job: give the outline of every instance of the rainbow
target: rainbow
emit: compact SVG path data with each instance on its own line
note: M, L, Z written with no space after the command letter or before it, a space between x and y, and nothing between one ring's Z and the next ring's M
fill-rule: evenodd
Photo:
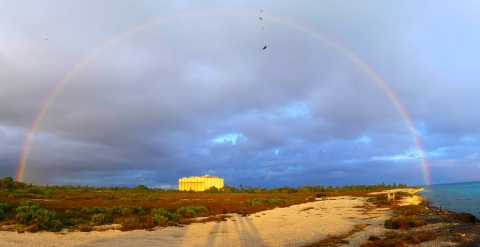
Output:
M89 53L82 59L55 85L38 112L31 126L22 151L18 166L16 177L16 181L23 181L29 153L36 132L46 112L58 93L71 78L88 63L107 48L125 38L150 27L164 24L177 19L189 17L195 17L214 14L237 15L246 15L256 18L257 14L256 11L225 9L216 9L214 10L201 10L186 12L170 15L144 23L134 27L107 41ZM384 81L362 60L352 52L343 46L326 37L314 30L297 22L271 15L263 14L268 20L275 21L287 26L303 32L334 48L347 57L365 71L379 87L383 89L403 118L408 128L414 142L419 152L421 169L423 170L424 181L427 185L431 184L426 157L422 144L417 134L410 118L407 112L397 97Z

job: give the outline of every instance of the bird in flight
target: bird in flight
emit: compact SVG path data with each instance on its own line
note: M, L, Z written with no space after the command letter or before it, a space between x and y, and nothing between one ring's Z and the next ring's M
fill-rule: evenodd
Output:
M264 46L262 50L265 50L267 47L268 46Z

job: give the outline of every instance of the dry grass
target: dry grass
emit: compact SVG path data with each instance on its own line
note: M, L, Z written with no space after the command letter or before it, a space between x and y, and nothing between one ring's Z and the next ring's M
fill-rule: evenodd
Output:
M285 207L294 204L308 203L305 199L316 193L306 193L252 194L243 193L235 194L218 194L198 192L160 192L154 191L142 193L136 192L112 192L57 192L49 196L49 200L36 200L35 203L39 203L42 208L55 211L60 221L68 226L77 223L71 221L73 217L80 223L86 223L91 220L92 215L87 213L80 212L76 213L74 217L65 211L76 208L81 209L85 207L91 208L98 207L133 206L141 207L144 211L148 212L154 208L164 208L167 210L174 211L181 207L190 206L205 206L213 216L214 215L229 213L252 214L261 211L272 209L276 207ZM20 197L0 197L0 200L4 201L16 207L26 198ZM238 202L248 202L255 201L256 197L265 199L276 198L282 199L277 203L267 203L251 204ZM109 217L106 222L112 222L116 217ZM292 202L286 205L285 201ZM133 217L138 215L126 215Z
M88 232L92 231L93 227L92 229L92 226L88 225L80 225L78 228L79 231L84 232Z

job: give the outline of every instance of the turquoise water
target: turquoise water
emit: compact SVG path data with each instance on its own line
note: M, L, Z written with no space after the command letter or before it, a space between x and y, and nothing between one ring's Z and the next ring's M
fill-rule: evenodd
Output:
M447 210L457 212L463 212L470 213L474 215L478 218L480 218L480 182L469 182L465 183L444 184L425 186L427 185L421 186L425 190L418 193L427 198L432 202L434 206L440 207Z

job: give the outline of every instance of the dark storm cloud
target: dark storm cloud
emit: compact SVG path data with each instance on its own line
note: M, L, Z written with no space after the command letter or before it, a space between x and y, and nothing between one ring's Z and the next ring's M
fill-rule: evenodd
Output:
M313 184L361 184L394 183L421 184L425 182L418 151L409 129L411 124L424 145L433 182L463 181L461 176L449 177L448 172L463 166L470 168L470 174L464 174L467 179L479 178L478 141L480 115L470 109L478 103L479 84L474 81L478 76L477 48L471 43L478 38L478 27L460 17L464 14L470 17L475 3L453 4L425 2L420 9L435 5L434 11L419 11L417 4L382 1L365 3L340 2L321 3L313 1L302 4L267 2L209 2L200 4L188 1L168 3L147 0L138 5L128 1L80 2L51 2L35 3L18 1L0 3L0 138L0 168L3 174L14 174L29 130L37 114L54 88L69 72L74 71L52 100L37 129L28 159L25 177L27 182L44 183L135 186L143 181L149 186L174 187L179 177L208 173L224 177L229 185L275 186ZM343 52L302 30L268 18L270 15L300 23L338 43L360 58L398 98L399 106L366 69ZM197 11L225 8L246 11L252 14L227 14L219 10L209 14L189 15L145 28L112 43L82 66L78 65L98 48L134 27L167 16ZM403 106L413 120L408 124L397 108ZM454 23L444 21L445 15L458 17ZM263 21L256 19L259 9L264 9ZM266 25L263 39L260 24Z

